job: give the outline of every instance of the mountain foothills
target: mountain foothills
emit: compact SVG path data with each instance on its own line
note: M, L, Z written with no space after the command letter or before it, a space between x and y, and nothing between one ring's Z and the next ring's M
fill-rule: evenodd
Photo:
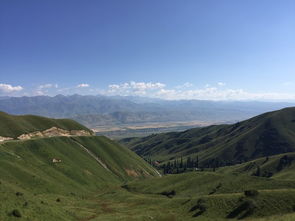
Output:
M30 115L16 116L0 112L0 137L7 139L0 140L0 220L8 220L53 221L57 220L96 221L146 221L150 220L163 221L188 221L192 220L207 221L242 220L265 221L295 221L295 153L294 148L295 108L287 108L282 110L268 113L231 125L219 125L189 130L179 133L171 133L155 135L143 138L131 138L120 141L147 159L146 161L127 148L114 141L102 136L94 136L91 130L72 120L54 119ZM167 164L176 166L179 174L173 174L172 167L168 168ZM156 168L162 169L165 164L162 176ZM189 164L194 167L186 168Z
M90 132L90 130L83 126L72 120L58 120L35 116L14 116L1 112L0 117L1 126L0 131L0 137L11 137L15 139L0 142L0 190L1 194L0 215L0 220L13 220L14 217L23 216L25 220L73 220L75 215L70 213L64 206L60 208L60 204L67 203L74 200L79 200L100 188L115 185L137 178L137 179L150 176L159 176L158 172L138 156L126 148L121 147L121 146L105 137L99 137L90 135L76 136L77 135L65 136L57 134L46 137L31 137L27 139L18 139L19 135L23 133L32 133L54 127L69 131L75 131L84 130Z
M120 125L144 123L157 122L196 121L211 122L231 122L248 118L264 112L274 110L288 106L293 106L289 103L255 102L236 102L191 100L169 101L157 99L152 99L137 97L103 96L92 96L72 95L70 96L58 95L53 97L46 96L24 97L0 97L0 110L4 111L11 114L31 114L57 118L71 118L91 128L95 128L101 126Z
M190 159L198 158L198 165L201 167L217 167L235 164L252 160L261 157L295 151L295 108L287 108L277 111L269 112L244 121L229 125L215 125L202 128L191 129L183 132L175 132L153 135L142 138L127 138L119 141L143 157L150 158L154 160L167 162L182 158L186 159L190 156Z

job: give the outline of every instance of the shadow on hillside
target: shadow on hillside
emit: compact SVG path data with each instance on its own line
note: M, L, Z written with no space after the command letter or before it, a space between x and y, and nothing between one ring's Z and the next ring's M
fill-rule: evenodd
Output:
M242 219L247 217L253 214L256 208L256 205L254 201L252 200L247 200L243 202L236 208L227 215L227 218L230 219L236 218L237 219Z

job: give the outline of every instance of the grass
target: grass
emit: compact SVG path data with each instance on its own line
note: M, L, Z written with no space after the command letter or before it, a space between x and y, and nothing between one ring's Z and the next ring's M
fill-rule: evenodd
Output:
M239 175L230 173L196 172L191 173L167 175L162 178L151 178L144 181L133 181L123 187L131 193L138 194L144 196L148 196L152 198L166 197L168 204L161 206L162 211L165 207L172 208L176 212L175 219L184 220L193 220L193 218L198 217L198 220L226 220L230 213L235 220L248 213L246 209L240 209L243 203L247 203L249 201L255 205L255 207L249 216L253 221L262 217L269 217L278 214L286 214L294 212L295 200L295 180L283 180L245 175ZM243 191L251 189L258 190L258 195L253 197L246 197ZM200 214L200 210L197 206L201 198L207 210ZM177 194L169 198L161 194L165 191L168 192L174 190Z
M89 200L87 200L94 192L99 191L112 186L115 188L119 186L123 183L133 179L141 179L145 176L150 176L157 175L154 169L149 166L145 161L129 150L118 145L104 137L77 137L73 138L63 137L57 137L27 140L28 141L13 141L0 144L0 220L12 220L17 219L10 213L14 210L20 211L23 220L77 220L81 213L72 208L78 201L87 207ZM85 146L104 162L110 170L105 170L97 161L84 150L80 145ZM124 169L133 170L137 172L138 177L131 176ZM61 163L52 163L53 158L61 159Z
M240 164L219 168L219 172L228 173L234 173L251 175L255 174L259 176L276 178L282 180L294 180L295 178L294 172L295 166L295 153L291 152L292 153L288 153L280 154L268 157L259 158L255 160ZM258 169L259 167L259 174L256 174Z
M166 162L174 159L185 158L189 156L193 158L199 156L199 164L206 167L213 160L218 163L218 166L222 166L244 162L266 156L270 156L287 152L293 152L295 145L295 108L287 108L282 110L266 113L258 116L232 125L214 125L207 127L191 129L183 132L174 132L159 134L141 138L130 138L122 139L120 142L144 157Z
M0 120L1 124L0 127L0 136L7 137L17 138L21 134L33 132L38 131L42 131L48 129L52 127L56 127L67 130L83 130L90 131L89 129L73 120L67 119L53 119L44 117L29 115L10 115L0 111Z
M161 178L150 178L145 180L144 182L140 181L133 181L129 183L126 188L130 191L133 192L148 194L158 194L167 191L176 191L176 197L188 197L206 195L226 194L243 192L250 189L262 190L291 189L295 189L295 182L292 180L282 180L253 176L232 174L230 173L225 174L210 172L191 172L182 174L168 175Z
M267 159L263 158L230 167L219 168L216 172L198 171L164 176L160 178L155 170L142 159L130 150L105 137L90 136L86 137L58 137L34 139L23 141L9 141L0 144L0 220L53 221L57 220L94 221L147 221L151 220L164 221L221 221L226 220L230 217L234 220L242 219L255 221L274 220L294 220L295 196L295 183L293 159L294 153L272 156ZM15 135L29 122L32 130L37 128L38 118L33 117L33 120L16 122L17 126L15 130L9 132ZM251 176L256 170L259 165L261 174L265 172L273 172L273 177ZM49 126L46 119L39 122L38 128ZM259 193L250 196L244 193L247 189ZM53 158L61 159L60 163L52 163Z
M144 169L153 171L147 164L128 150L127 152L118 145L104 137L75 137L76 143L72 138L60 137L25 141L9 142L0 145L1 154L0 161L0 201L0 220L16 220L20 219L9 214L16 208L22 215L21 219L30 221L76 220L108 221L121 220L125 221L134 220L184 221L188 220L213 221L226 220L227 216L238 208L246 200L254 200L255 208L248 220L258 221L263 220L275 220L278 214L284 214L287 220L292 220L293 207L295 203L295 181L261 177L250 176L246 174L238 175L229 171L221 170L217 172L193 172L181 174L169 175L159 178L140 178L128 177L123 170L118 170L118 167L126 167ZM95 154L100 156L109 167L112 172L107 171L81 149L77 143L77 141L90 149ZM255 197L246 197L243 192L248 189L256 189L260 193ZM162 192L172 190L176 191L176 196L168 197L162 194ZM63 161L59 164L53 164L49 161L55 155ZM200 199L207 210L200 214L199 203ZM233 220L243 215L246 211L240 211Z

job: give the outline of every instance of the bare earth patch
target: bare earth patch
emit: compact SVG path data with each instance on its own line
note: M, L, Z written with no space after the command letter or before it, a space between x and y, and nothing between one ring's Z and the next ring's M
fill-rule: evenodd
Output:
M125 169L126 172L128 176L136 177L140 176L135 170L129 169Z

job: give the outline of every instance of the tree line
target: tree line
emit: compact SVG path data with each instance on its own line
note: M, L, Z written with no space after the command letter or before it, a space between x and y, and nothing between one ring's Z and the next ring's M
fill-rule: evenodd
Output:
M224 165L225 163L216 158L205 161L200 164L198 156L194 157L190 157L185 158L181 157L177 159L172 160L166 163L160 163L157 161L153 161L149 158L145 159L148 163L155 167L163 172L163 174L175 174L182 173L188 171L198 170L203 171L206 167L207 169L209 168L213 170L211 171L214 171L219 167Z

